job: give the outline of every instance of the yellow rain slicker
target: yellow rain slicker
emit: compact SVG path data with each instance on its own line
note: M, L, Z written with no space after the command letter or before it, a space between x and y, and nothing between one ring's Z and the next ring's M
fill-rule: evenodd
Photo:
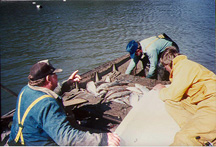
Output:
M181 130L176 134L173 145L184 145L182 146L189 145L195 146L200 145L206 145L204 143L213 141L216 137L216 75L212 72L198 63L188 60L186 56L182 55L175 57L173 61L173 66L172 70L170 74L170 79L171 83L170 87L162 89L160 92L160 98L165 102L168 113L171 115L181 128Z

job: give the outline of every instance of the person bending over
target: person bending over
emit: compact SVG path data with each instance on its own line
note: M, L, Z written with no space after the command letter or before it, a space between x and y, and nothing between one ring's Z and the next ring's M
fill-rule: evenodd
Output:
M131 74L131 73L138 63L140 59L141 60L143 64L143 66L144 70L149 62L150 62L150 67L148 73L146 77L149 78L153 79L157 79L158 75L158 59L159 59L161 54L165 49L166 47L171 46L175 46L178 51L179 51L178 46L173 40L164 33L158 36L154 36L143 40L139 42L137 42L134 40L130 41L127 46L126 49L126 51L130 53L131 60L127 69L125 72L125 74ZM161 79L168 80L169 74L169 73L165 74L162 68L160 68L162 73L160 76ZM145 75L147 74L145 73L144 73Z

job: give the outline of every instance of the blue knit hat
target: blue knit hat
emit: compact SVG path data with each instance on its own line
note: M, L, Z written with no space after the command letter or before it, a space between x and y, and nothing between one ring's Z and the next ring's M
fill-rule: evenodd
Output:
M130 53L130 57L133 58L134 58L135 53L138 47L138 43L134 40L133 40L129 42L126 48L126 51Z

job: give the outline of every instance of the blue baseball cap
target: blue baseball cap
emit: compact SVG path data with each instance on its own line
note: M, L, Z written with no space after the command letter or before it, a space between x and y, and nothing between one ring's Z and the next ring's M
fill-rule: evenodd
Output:
M134 58L135 53L138 47L138 43L134 40L133 40L129 42L126 48L126 51L130 53L130 57L133 58Z

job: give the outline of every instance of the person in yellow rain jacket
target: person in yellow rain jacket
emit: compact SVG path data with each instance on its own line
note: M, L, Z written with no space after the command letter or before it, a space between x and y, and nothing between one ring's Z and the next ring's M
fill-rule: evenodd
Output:
M170 79L171 83L169 87L166 88L163 84L158 84L152 89L159 90L160 99L165 102L166 109L180 127L180 131L175 134L174 142L170 145L179 146L184 146L188 145L192 146L207 145L216 145L216 75L212 72L203 66L197 63L187 59L187 57L178 53L175 48L171 47L167 47L161 57L160 61L170 73Z

